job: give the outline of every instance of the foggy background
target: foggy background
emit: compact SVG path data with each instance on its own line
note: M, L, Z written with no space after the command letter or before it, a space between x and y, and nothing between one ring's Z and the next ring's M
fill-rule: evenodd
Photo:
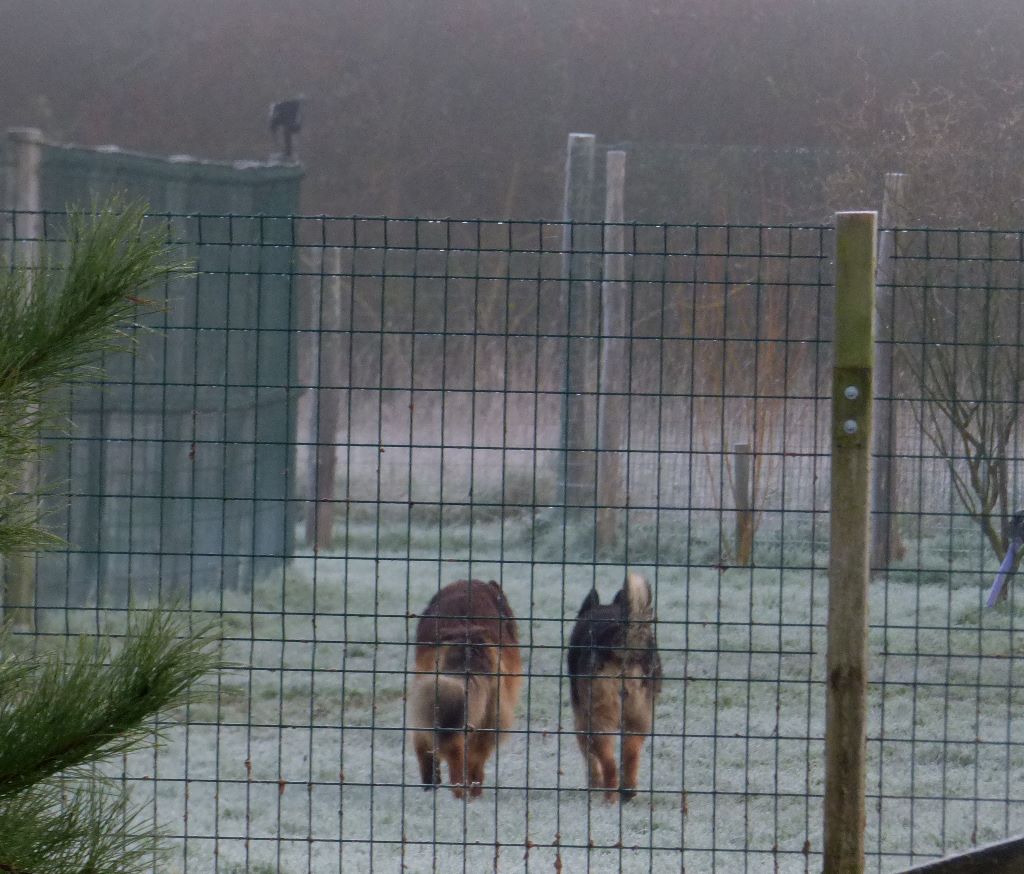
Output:
M307 168L301 209L309 213L551 218L560 215L564 143L568 131L593 131L606 142L869 149L843 161L820 219L835 207L877 206L875 177L884 171L934 167L951 154L960 177L974 165L1001 202L946 209L943 224L994 221L1019 207L1018 193L992 181L998 165L1020 154L1020 47L1024 42L1024 20L1018 0L884 0L839 3L814 0L645 2L614 0L452 0L445 2L318 0L5 0L0 3L0 125L38 126L53 140L225 159L264 158L273 150L266 123L269 102L302 93L308 98L297 152ZM944 170L941 191L976 192L978 181L954 186Z
M187 588L191 606L226 617L228 661L248 667L222 679L220 696L169 729L167 748L125 761L123 777L173 837L173 872L337 871L395 867L482 870L502 847L502 869L598 866L639 844L625 871L654 870L654 853L698 871L807 871L819 865L823 726L833 209L880 208L883 173L909 173L909 198L896 204L906 224L932 227L890 234L891 343L898 356L890 396L902 402L892 430L902 476L893 506L906 541L872 588L867 840L873 872L1024 831L1020 582L1007 607L981 610L999 556L966 511L954 477L970 467L941 412L955 398L979 398L1004 437L989 455L1011 507L1020 494L1024 234L935 228L1021 228L1024 14L1017 0L0 0L0 126L42 129L42 208L59 211L72 192L101 190L122 169L168 199L170 242L200 268L166 290L172 305L92 393L76 390L75 437L55 456L77 488L62 533L73 546L40 562L39 628L54 635L99 627L99 612ZM500 577L531 644L522 722L490 773L505 792L489 792L470 817L439 792L424 804L403 737L410 620L442 582L463 576ZM597 581L606 593L626 562L649 574L658 596L658 633L666 670L660 720L643 769L651 801L602 813L587 801L563 683L562 650L577 604ZM627 151L626 221L720 223L726 226L627 225L621 244L567 245L562 219L566 138L574 130L597 136L599 176L609 147ZM301 94L306 98L296 166L216 166L65 148L60 142L229 161L270 158L269 104ZM631 305L618 327L596 317L621 282ZM570 504L570 455L586 455L587 494ZM620 465L622 489L599 493L606 449ZM746 556L736 513L743 481L749 481ZM0 247L18 251L17 220L0 225ZM600 370L601 351L618 348L623 367Z

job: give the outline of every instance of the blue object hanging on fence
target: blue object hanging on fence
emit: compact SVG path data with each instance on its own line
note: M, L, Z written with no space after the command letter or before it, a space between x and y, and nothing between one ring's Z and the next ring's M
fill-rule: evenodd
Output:
M1010 538L1009 547L989 592L987 603L988 608L994 607L1009 576L1012 572L1016 561L1017 554L1024 545L1024 511L1017 511L1012 518L1009 534Z

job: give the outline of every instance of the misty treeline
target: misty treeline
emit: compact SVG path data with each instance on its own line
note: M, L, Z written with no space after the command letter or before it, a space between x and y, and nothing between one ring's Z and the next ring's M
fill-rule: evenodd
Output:
M880 174L894 169L943 177L930 191L961 193L963 202L920 211L922 222L992 224L993 207L1018 209L1019 183L1007 170L1021 146L1019 48L1024 42L1024 21L1017 0L908 0L732 2L628 3L617 0L447 0L443 2L303 0L122 0L102 4L7 0L0 43L4 66L0 116L5 125L38 125L56 139L217 158L252 158L270 154L266 109L271 101L304 92L308 104L298 152L309 168L302 207L310 213L554 218L559 214L564 142L569 130L595 131L606 142L852 148L855 154L835 175L830 208L877 206ZM973 196L977 216L965 206L986 178L1001 202Z
M601 141L667 145L801 147L832 155L817 218L825 224L835 209L880 207L884 172L910 174L902 214L907 225L982 228L1020 226L1023 74L1018 70L1024 25L1017 0L965 4L962 0L721 2L639 3L599 0L413 3L322 0L125 0L97 5L40 0L7 4L0 54L5 60L0 116L6 125L36 125L56 139L217 158L253 158L272 152L266 113L270 101L304 92L308 100L298 153L307 166L302 208L308 213L532 218L560 216L566 133L593 130ZM333 378L346 387L338 439L350 441L340 474L375 478L382 462L408 483L412 453L379 453L380 440L429 443L412 462L431 496L442 493L441 443L453 474L445 497L476 495L472 480L483 471L497 471L507 492L513 467L526 503L554 495L556 474L534 475L558 466L565 306L557 228L549 228L550 245L472 244L417 257L445 262L403 277L400 255L341 284L322 283L324 250L313 245L303 261L312 293L341 294ZM707 237L676 276L676 257L664 251L656 267L645 266L642 239L633 253L629 429L630 462L649 472L669 464L666 479L635 475L630 491L661 486L690 501L684 482L704 470L705 484L692 492L722 504L730 473L721 455L735 439L755 446L763 502L800 482L808 498L821 481L813 459L828 431L817 397L824 391L821 343L831 332L821 270L830 242L810 258L814 279L800 279L787 253L738 254ZM996 514L1014 494L1006 459L1015 453L1020 370L1011 350L1020 339L1013 280L992 296L991 278L1010 257L981 255L902 264L909 350L897 357L897 393L940 402L899 419L905 454L928 457L903 484L916 509L949 507L944 456L962 458L964 499ZM760 222L787 221L793 210L764 191L735 191L721 178L723 204L757 196ZM799 476L781 462L787 454L808 459ZM308 385L321 378L307 353ZM942 408L943 394L968 405ZM627 220L644 207L626 200ZM729 220L726 209L700 219ZM986 438L969 429L983 419Z
M736 444L747 444L753 456L750 491L758 522L801 524L827 505L832 321L831 228L632 226L625 228L627 323L621 333L601 324L603 258L575 263L570 284L561 224L335 220L315 220L322 243L301 249L300 384L321 388L305 394L300 441L326 439L350 518L378 516L388 523L430 522L454 506L477 520L557 504L566 449L628 451L624 475L633 519L684 509L716 515L733 506ZM1024 338L1020 232L910 230L898 232L889 276L895 304L888 317L893 327L896 452L901 470L896 508L929 529L963 507L980 525L994 551L1004 545L1001 521L1015 500ZM584 428L567 434L564 413L568 386ZM617 416L616 443L601 443L598 415ZM332 403L335 417L318 439L316 415ZM615 367L603 371L600 362L611 348ZM308 453L299 471L313 470Z

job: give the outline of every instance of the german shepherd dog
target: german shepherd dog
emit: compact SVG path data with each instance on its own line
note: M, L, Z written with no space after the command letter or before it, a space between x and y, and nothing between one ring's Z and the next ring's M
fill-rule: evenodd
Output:
M435 789L441 782L441 761L447 762L450 781L456 798L462 798L467 785L471 798L481 795L485 763L499 741L499 732L510 729L523 677L516 621L497 581L459 580L438 590L418 622L415 660L416 674L410 694L412 740L425 790Z
M656 640L651 588L642 575L630 572L611 603L602 606L597 590L592 590L581 605L568 647L568 667L577 738L587 766L590 788L604 787L606 799L614 801L617 789L622 801L634 798L644 736L651 731L655 701L661 689L662 668ZM616 762L616 751L621 741L621 785Z

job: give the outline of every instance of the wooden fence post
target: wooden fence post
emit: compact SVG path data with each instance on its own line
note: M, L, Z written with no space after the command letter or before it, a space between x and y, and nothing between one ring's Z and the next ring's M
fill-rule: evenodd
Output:
M596 388L597 374L596 335L600 329L597 320L596 280L601 227L593 223L596 137L588 133L570 133L567 146L563 218L562 269L566 321L565 370L562 443L565 454L562 470L561 497L567 506L593 506L595 501L593 450L596 446Z
M624 423L628 420L630 404L630 324L629 289L626 285L624 207L626 152L610 150L606 156L606 184L604 224L604 265L601 292L601 343L599 369L599 416L597 488L597 548L603 550L614 547L618 541L620 509L629 502L625 484Z
M734 469L733 490L736 513L735 528L735 565L746 566L752 564L754 525L754 505L752 476L751 449L750 444L740 443L733 446Z
M341 397L344 385L342 340L340 334L343 319L341 263L341 248L332 247L325 250L322 263L322 289L320 294L319 333L316 348L320 351L314 381L314 465L313 492L306 523L306 541L317 552L329 550L332 544L335 513L338 429L341 409Z
M907 174L887 173L884 180L880 237L878 247L876 333L876 398L885 397L875 403L874 464L872 490L872 567L876 573L888 569L893 559L903 558L905 551L895 514L898 497L898 465L895 456L898 447L896 413L893 397L894 375L894 299L892 286L896 277L896 238L892 228L906 224Z
M864 871L865 783L867 691L867 628L869 500L871 458L873 342L877 212L836 213L836 277L831 478L829 588L825 751L824 870L832 874L859 874Z
M7 131L10 168L7 186L7 197L12 214L10 224L13 244L15 264L29 271L26 290L29 295L33 293L32 269L38 262L43 229L40 173L44 138L40 130L29 128L12 128ZM19 628L29 629L34 628L34 613L36 578L36 561L33 553L20 553L7 556L4 562L5 591L3 597L6 618ZM23 462L22 485L27 494L37 489L38 466L34 458Z

